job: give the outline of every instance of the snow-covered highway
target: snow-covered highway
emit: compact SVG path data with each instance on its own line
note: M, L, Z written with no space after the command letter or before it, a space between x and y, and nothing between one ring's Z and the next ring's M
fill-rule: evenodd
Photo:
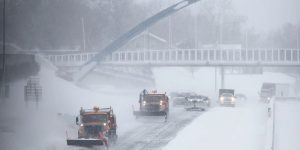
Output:
M202 149L211 150L255 150L263 150L264 148L265 134L266 128L267 110L265 106L258 103L249 104L234 108L228 107L216 107L211 109L211 110L195 119L193 122L181 131L179 132L178 136L162 149L165 150L183 149L194 150Z

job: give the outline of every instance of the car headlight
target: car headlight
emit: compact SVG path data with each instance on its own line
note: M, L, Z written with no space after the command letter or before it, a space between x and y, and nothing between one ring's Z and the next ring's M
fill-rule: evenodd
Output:
M161 105L163 105L163 101L161 99L160 104Z
M223 101L224 101L224 97L220 97L220 100Z
M146 101L143 101L143 105L145 106L146 105Z
M108 123L103 123L104 126L108 125L106 124Z
M235 101L235 98L233 97L230 99L233 101Z
M83 127L83 124L80 124L81 127Z

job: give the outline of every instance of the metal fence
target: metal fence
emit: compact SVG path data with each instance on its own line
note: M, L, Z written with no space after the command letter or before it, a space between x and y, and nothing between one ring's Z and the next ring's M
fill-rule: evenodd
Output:
M147 50L125 51L120 51L114 52L109 56L106 59L102 64L121 65L144 65L148 64L157 65L173 65L177 66L192 65L261 65L290 66L300 66L300 49L167 49L161 50ZM50 61L59 66L71 66L82 65L96 55L96 52L91 52L89 53L66 54L54 55L50 55L46 56Z

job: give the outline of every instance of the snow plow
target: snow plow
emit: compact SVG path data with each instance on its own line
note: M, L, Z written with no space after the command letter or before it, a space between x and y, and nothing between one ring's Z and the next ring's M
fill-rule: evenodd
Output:
M76 117L76 125L79 125L78 134L78 138L74 139L69 138L67 134L67 145L79 146L86 147L90 147L100 145L104 145L107 149L109 142L115 143L117 139L116 129L117 127L116 122L116 118L111 107L109 108L103 108L95 107L92 109L85 109L81 108L80 113L80 117Z
M144 90L140 93L139 102L139 110L137 111L134 110L133 113L136 117L137 118L140 116L165 116L165 118L166 120L168 115L169 109L169 99L166 93L158 93L155 91L148 93L148 91Z

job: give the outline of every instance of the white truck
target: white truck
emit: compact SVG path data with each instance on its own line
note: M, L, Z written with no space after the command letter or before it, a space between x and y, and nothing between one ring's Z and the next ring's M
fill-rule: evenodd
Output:
M262 88L261 86L260 97L261 101L266 102L268 102L271 98L276 97L280 98L285 97L289 97L290 95L290 85L285 83L263 83Z
M234 89L219 89L219 104L222 106L228 106L235 107L236 102L235 101Z

